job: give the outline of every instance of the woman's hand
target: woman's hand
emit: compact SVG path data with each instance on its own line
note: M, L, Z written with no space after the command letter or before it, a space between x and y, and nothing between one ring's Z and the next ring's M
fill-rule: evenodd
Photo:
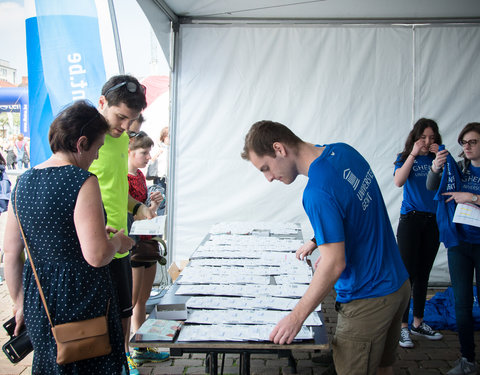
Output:
M124 235L124 229L120 229L122 230L117 231L112 238L112 240L115 239L119 242L120 246L120 248L117 252L122 254L127 252L135 245L135 241L129 237Z
M421 150L425 145L425 141L422 139L418 139L414 144L412 149L411 154L415 157L419 155Z
M14 335L17 336L20 334L21 329L24 324L24 312L23 307L14 307L13 311L15 318L16 324L14 332Z
M448 152L447 150L437 151L436 157L433 162L432 165L432 171L436 173L439 173L442 169L445 163L447 158Z
M439 145L435 143L434 143L432 144L431 144L429 148L429 152L435 153L436 154L438 153Z
M474 194L466 192L448 192L441 194L450 197L445 201L448 202L454 200L457 204L462 203L475 203L472 201L472 197Z
M316 243L311 240L309 240L299 248L296 252L296 258L300 260L302 260L307 256L311 255L313 252L317 247Z

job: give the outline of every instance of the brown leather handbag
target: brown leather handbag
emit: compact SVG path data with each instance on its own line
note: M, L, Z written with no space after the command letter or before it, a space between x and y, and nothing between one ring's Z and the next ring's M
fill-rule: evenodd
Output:
M131 260L137 262L158 262L163 265L167 263L165 258L166 252L166 245L163 240L158 238L157 240L152 239L146 240L142 240L138 241L131 251ZM163 249L163 255L160 250L160 245Z
M56 362L61 365L86 359L93 358L110 354L112 350L111 348L108 330L108 323L107 319L110 300L107 303L107 310L106 315L91 319L54 325L51 319L43 292L24 233L19 217L17 206L17 200L15 195L15 208L17 219L31 265L45 310L51 326L53 335L57 345L57 358Z

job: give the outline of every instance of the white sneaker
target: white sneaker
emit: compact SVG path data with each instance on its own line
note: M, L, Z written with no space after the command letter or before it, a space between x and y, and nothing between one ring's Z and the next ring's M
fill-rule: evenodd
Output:
M456 361L454 366L451 370L447 372L447 375L476 375L477 373L477 367L475 363L470 362L469 363L465 357L462 357L462 358Z
M439 332L433 330L430 326L423 322L417 327L416 327L412 324L411 332L412 334L422 336L428 339L433 340L439 340L443 338L443 335Z
M403 327L402 329L401 327L401 333L399 341L399 345L404 348L413 348L414 346L414 344L410 337L410 332L408 328L407 327Z

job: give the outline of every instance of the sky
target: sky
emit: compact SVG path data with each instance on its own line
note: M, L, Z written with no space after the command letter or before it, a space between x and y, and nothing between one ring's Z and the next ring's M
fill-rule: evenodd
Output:
M115 8L120 36L125 72L141 78L150 75L169 75L168 65L152 32L148 21L135 0L115 1ZM33 0L0 0L0 59L10 61L10 67L17 69L17 84L21 82L21 77L28 75L27 68L25 24L25 18L33 15L29 7ZM97 7L107 78L118 73L118 66L115 52L113 34L111 30L110 18L107 0L95 0ZM151 64L153 52L153 59L159 61L154 70Z

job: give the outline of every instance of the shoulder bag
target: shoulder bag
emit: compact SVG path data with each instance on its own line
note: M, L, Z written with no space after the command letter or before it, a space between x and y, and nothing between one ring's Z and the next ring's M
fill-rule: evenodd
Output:
M40 294L57 346L57 357L56 362L60 365L110 354L112 350L111 348L108 330L108 323L107 319L110 300L107 303L107 310L106 315L91 319L54 325L51 319L43 292L24 233L20 220L17 208L17 196L15 193L15 210L18 223L24 242Z

